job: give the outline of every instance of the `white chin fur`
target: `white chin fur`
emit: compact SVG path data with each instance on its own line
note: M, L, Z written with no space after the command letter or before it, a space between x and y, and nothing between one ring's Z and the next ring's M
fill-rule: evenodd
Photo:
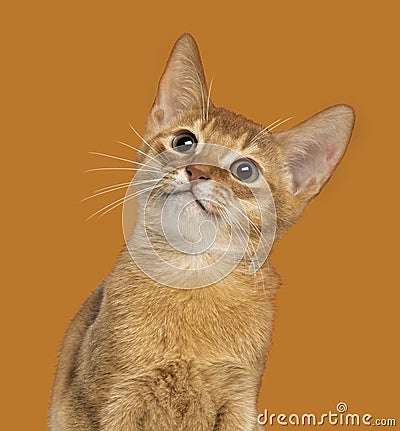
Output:
M183 193L171 194L164 203L161 214L163 231L170 244L184 252L191 254L201 253L205 252L211 248L215 241L217 233L216 227L210 214L200 207L193 194L189 192Z

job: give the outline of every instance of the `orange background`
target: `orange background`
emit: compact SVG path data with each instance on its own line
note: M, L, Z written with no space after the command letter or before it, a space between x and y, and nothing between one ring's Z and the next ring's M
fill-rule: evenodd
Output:
M120 208L100 219L86 222L86 217L123 193L80 203L80 199L92 193L95 189L130 179L126 172L81 173L92 167L126 165L87 155L89 151L101 151L132 159L134 152L115 143L116 138L136 146L138 139L129 129L128 121L141 131L174 39L185 31L193 33L199 44L208 79L214 78L213 101L266 125L281 117L295 116L289 126L330 105L343 102L355 106L357 122L349 150L331 182L307 210L303 218L276 247L271 259L284 281L277 297L276 325L258 407L276 413L333 412L339 400L347 403L351 411L400 421L399 380L398 181L400 150L397 128L399 121L399 24L395 1L371 2L352 1L245 2L238 8L234 3L204 0L200 2L42 2L14 3L13 9L2 10L2 88L2 212L2 330L3 410L0 428L10 430L42 430L46 428L47 408L59 344L69 322L87 295L110 271L123 244Z

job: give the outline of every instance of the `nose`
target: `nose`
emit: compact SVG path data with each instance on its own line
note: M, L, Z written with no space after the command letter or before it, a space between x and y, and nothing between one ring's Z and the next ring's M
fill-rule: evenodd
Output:
M189 181L200 180L209 180L210 178L210 172L207 166L197 164L199 165L190 165L186 167L186 171L188 175L189 179Z

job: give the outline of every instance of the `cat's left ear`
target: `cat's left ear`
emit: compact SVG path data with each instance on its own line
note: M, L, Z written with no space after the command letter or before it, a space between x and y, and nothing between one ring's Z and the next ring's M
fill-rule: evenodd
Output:
M304 194L307 200L318 194L325 183L330 177L343 156L352 133L355 117L353 109L346 105L337 105L324 110L289 130L272 134L274 138L279 144L282 151L284 163L288 172L287 186L290 193L294 195Z
M147 120L146 132L149 134L155 134L166 128L172 119L180 113L185 110L193 108L198 108L205 112L211 102L208 99L208 94L205 76L198 48L194 38L188 34L183 34L176 42L173 48L163 74L159 83L158 92L152 108Z

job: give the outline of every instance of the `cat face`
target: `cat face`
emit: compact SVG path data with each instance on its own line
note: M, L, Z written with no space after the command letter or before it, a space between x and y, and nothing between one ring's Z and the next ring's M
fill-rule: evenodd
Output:
M135 177L135 183L148 191L140 195L139 204L146 218L147 225L161 247L163 242L172 249L190 257L184 265L194 267L214 253L224 253L231 244L233 256L240 255L239 249L245 249L244 256L257 249L257 242L264 241L263 247L269 252L275 235L279 237L295 222L308 202L317 194L328 179L344 154L354 123L353 109L345 105L338 105L327 109L288 131L276 133L226 109L216 108L210 99L197 46L191 36L183 35L175 44L160 82L157 96L149 115L138 161L144 166ZM236 235L232 245L232 231Z
M179 238L188 242L185 252L206 252L227 249L232 237L232 230L237 234L236 254L242 248L246 238L250 241L250 248L255 250L265 223L269 229L264 229L265 239L272 246L276 218L274 200L269 186L277 175L273 173L273 145L266 153L265 148L265 139L260 140L262 128L241 116L225 110L210 107L205 120L201 110L189 110L175 119L175 125L149 139L139 161L149 168L137 175L138 181L147 185L149 181L157 181L157 188L154 192L154 197L141 196L142 203L150 215L161 214L162 225L158 226L172 243L179 247Z

